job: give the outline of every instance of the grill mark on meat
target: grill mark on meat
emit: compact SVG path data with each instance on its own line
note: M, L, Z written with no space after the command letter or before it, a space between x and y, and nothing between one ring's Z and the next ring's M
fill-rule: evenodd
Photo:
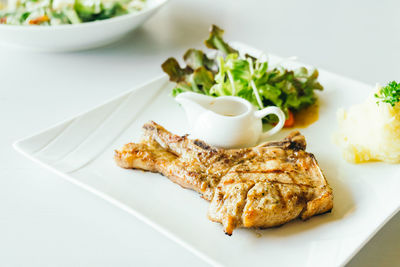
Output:
M262 180L265 182L273 184L289 185L298 186L302 186L310 188L316 188L316 186L312 185L299 183L295 182L287 183L289 182L283 182L276 180L268 179L267 177L267 180ZM238 173L242 174L249 173L249 174L256 173L263 173L265 172L255 171L247 171L249 172L242 171L244 172L240 171L242 172L235 172Z
M278 180L269 180L271 179L266 180L266 182L283 184L286 185L295 185L307 187L312 188L316 188L316 187L312 185L304 184L296 182L296 181L291 174L293 173L291 172L290 172L278 169L273 169L269 170L261 170L249 171L235 170L231 171L240 174L265 174L274 173L279 174L283 173L288 174L288 176L292 181L291 183L276 181Z
M306 148L306 143L304 137L297 131L292 133L282 141L273 142L269 142L261 145L259 146L266 147L279 147L296 151L305 150Z
M266 180L265 182L276 184L287 185L297 186L301 187L304 186L302 187L312 188L316 188L315 186L306 184L296 183L281 182L276 180Z
M273 180L266 178L268 179L263 181L270 183L286 185L301 186L311 188L316 188L316 186L312 185L299 183L295 182L282 182L277 180ZM277 173L287 173L289 174L291 172L287 172L280 170L270 170L273 172L267 171L232 171L239 174L260 174ZM290 174L289 177L291 177ZM291 179L292 181L294 180L292 179Z
M153 121L150 122L152 123L148 123L144 124L142 128L145 130L152 131L157 130L155 124L154 126Z
M286 173L288 172L280 169L271 169L269 170L258 170L250 171L234 170L233 172L242 174L243 173L261 173L265 174L272 173Z
M304 150L304 146L303 145L296 142L290 142L289 147L288 145L288 149L291 149L296 151L300 150Z
M287 175L293 184L298 184L298 183L294 177L296 175L292 175L293 173L297 173L297 169L295 172L288 172Z
M278 147L282 148L291 149L295 151L305 150L305 148L303 144L297 142L289 141L281 141L277 142L269 142L269 143L264 145L263 147Z
M184 141L188 135L179 136L177 135L173 135L175 136L171 136L169 139L170 142L178 143Z
M196 140L198 139L194 140L194 144L199 147L205 150L212 152L217 152L217 150L204 142L200 140Z
M249 200L248 198L248 194L251 189L256 185L256 183L252 183L254 184L251 184L248 190L246 191L245 196L245 201L243 205L243 208L241 209L240 210L240 214L238 214L237 218L242 218L244 209L244 207L246 207L247 204ZM232 233L228 233L226 232L224 233L230 236L232 235Z
M281 189L280 187L275 187L276 193L277 191L278 199L279 197L278 203L281 203L282 207L285 208L287 204L285 199L282 194ZM280 182L281 183L271 183L274 184L284 184Z
M247 160L253 160L256 156L257 155L252 155L252 156L245 159L242 158L244 155L240 153L233 156L233 159L229 156L226 154L221 154L223 153L219 154L214 162L211 162L211 165L216 164L223 162L225 165L223 166L227 169L221 170L218 176L210 175L212 180L217 180L216 184L215 182L215 187L218 185L222 178L238 165L242 164ZM209 172L212 167L206 169L207 172Z
M284 141L278 141L276 142L270 142L266 144L263 145L263 147L283 147L288 143Z

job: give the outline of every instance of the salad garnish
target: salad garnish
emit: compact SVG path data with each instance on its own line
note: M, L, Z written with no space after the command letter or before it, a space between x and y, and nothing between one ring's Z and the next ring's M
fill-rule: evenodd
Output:
M377 104L379 104L379 102L386 103L390 104L393 108L399 101L400 103L400 84L395 81L391 81L384 87L382 87L378 93L373 96L378 99Z
M8 0L8 5L4 8L0 8L0 24L23 25L49 25L72 24L76 24L80 23L106 19L142 10L144 7L146 0Z
M162 69L169 75L170 81L177 83L172 92L173 96L189 91L212 96L220 96L231 95L241 97L249 101L259 109L269 106L278 106L284 111L288 120L286 126L292 126L294 122L293 113L303 109L315 103L317 99L314 90L323 90L323 86L317 81L318 73L316 69L310 71L304 67L293 70L288 70L281 66L270 67L268 62L247 54L243 55L224 41L223 36L224 31L217 26L212 25L209 38L205 41L205 45L216 52L213 57L198 49L190 49L182 56L187 66L181 67L175 58L168 58L162 65ZM272 124L277 122L277 118L269 115L264 121Z

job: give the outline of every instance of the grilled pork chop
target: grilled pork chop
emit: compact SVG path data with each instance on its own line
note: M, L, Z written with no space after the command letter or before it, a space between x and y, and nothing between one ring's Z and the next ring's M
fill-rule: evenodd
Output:
M231 235L235 227L256 227L263 228L281 225L298 217L304 220L312 216L330 211L333 205L333 198L332 191L322 173L313 155L305 152L306 144L305 138L298 132L293 132L282 141L266 143L252 148L226 150L213 147L199 140L192 140L184 136L176 136L154 122L150 122L143 125L144 133L141 143L128 143L120 150L115 150L115 161L120 167L139 169L163 174L176 183L183 187L192 189L200 193L204 199L211 201L208 213L208 218L213 221L222 223L226 234Z

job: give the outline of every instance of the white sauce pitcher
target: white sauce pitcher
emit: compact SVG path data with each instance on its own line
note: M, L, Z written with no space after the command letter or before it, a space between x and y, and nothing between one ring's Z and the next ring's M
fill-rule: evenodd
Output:
M258 141L273 135L281 130L285 121L285 114L280 108L273 106L258 110L249 102L242 98L234 96L213 97L190 92L180 93L175 100L180 103L185 110L189 123L193 137L215 146L225 148L239 148L248 147L256 145ZM277 116L279 120L276 126L264 133L262 129L262 118L272 113Z

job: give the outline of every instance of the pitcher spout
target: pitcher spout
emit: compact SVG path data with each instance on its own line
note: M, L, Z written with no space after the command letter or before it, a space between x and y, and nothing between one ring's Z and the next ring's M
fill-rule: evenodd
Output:
M183 108L185 111L188 121L190 125L194 125L198 119L203 113L208 111L207 107L214 98L212 97L207 96L190 92L185 92L180 94L174 99L179 103L180 103Z

